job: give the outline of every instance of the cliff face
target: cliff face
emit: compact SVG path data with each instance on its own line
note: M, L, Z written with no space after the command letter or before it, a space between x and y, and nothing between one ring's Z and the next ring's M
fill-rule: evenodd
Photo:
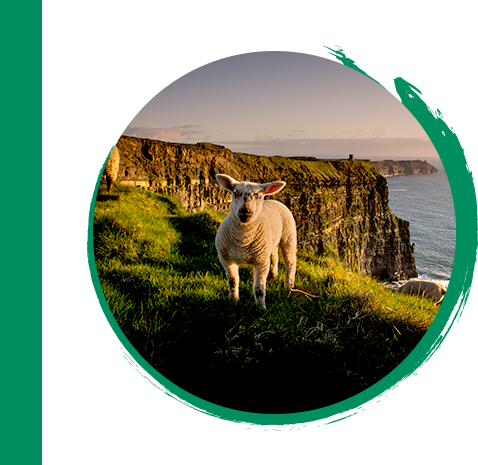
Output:
M221 210L229 210L230 195L220 188L215 179L215 174L222 173L228 174L239 180L263 182L279 179L287 182L286 188L274 197L288 206L296 219L299 249L319 254L333 254L347 265L373 276L388 278L399 272L406 277L416 277L413 249L410 244L409 223L392 214L388 206L388 190L386 181L369 162L360 161L316 160L299 160L283 157L266 157L235 153L223 147L211 144L179 144L122 136L117 143L121 158L118 180L124 182L142 181L143 186L155 191L177 197L189 211L195 211L206 206Z
M425 161L418 160L404 161L384 160L382 161L372 162L379 173L383 176L403 175L418 174L424 174L437 173L437 169Z

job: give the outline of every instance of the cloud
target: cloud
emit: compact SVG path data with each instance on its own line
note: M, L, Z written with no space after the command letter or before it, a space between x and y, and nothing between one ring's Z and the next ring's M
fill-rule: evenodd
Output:
M196 125L185 125L181 126L177 127L178 126L172 127L175 129L187 129L200 128L200 126Z
M264 136L259 135L255 135L253 140L257 141L268 140L272 140L276 139L272 136L267 134L262 135Z
M296 137L301 134L306 132L303 130L295 130L291 131L291 132L287 134L287 137Z
M192 130L195 128L200 128L200 126L194 125L184 125L186 126L168 128L148 127L138 126L134 127L128 126L123 133L125 135L141 138L145 138L173 142L188 142L192 140L198 141L197 135L204 134L204 131ZM202 137L203 141L206 137Z
M377 129L376 127L372 133L373 136L384 136L385 134L385 127L378 127Z

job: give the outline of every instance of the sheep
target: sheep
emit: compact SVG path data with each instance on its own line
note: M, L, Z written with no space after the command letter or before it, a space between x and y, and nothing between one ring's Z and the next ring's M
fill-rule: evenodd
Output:
M93 134L92 145L92 153L91 157L92 161L92 169L91 169L93 181L93 188L95 184L95 179L112 146L113 146L113 142L106 137L99 134ZM106 166L104 171L108 185L108 191L109 193L114 182L118 176L119 162L120 158L118 148L115 146Z
M437 282L426 280L418 279L414 279L408 281L396 290L400 291L398 292L407 293L413 295L419 295L426 298L433 300L437 305L441 303L446 293L445 287L441 284Z
M253 265L253 293L256 304L265 309L266 281L269 271L272 278L276 278L278 274L278 245L281 249L286 268L286 285L291 291L295 283L297 239L296 226L292 213L284 204L274 200L264 200L264 196L275 194L282 190L287 184L283 181L275 181L263 184L259 184L251 182L240 182L225 174L217 174L216 179L220 186L233 194L231 203L230 212L218 228L215 243L219 259L225 270L229 285L229 298L239 301L239 265Z

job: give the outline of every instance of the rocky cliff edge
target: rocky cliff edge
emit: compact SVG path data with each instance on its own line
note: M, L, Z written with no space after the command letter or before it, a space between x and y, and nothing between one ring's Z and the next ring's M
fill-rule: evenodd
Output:
M225 173L239 180L266 182L278 179L288 182L286 188L274 198L281 201L290 208L296 220L299 249L316 254L331 254L351 268L382 279L389 279L398 273L403 278L417 277L413 249L410 240L409 223L393 215L388 206L388 189L386 180L369 161L296 159L287 157L267 157L233 152L222 146L207 143L189 144L170 143L153 140L122 136L117 144L121 157L118 181L135 185L178 198L189 211L196 211L205 207L221 210L229 210L230 195L220 188L215 179L216 173Z

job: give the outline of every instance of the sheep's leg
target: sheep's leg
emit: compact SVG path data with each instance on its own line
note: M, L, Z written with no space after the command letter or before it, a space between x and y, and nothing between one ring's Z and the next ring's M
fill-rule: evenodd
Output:
M269 272L270 266L270 260L266 264L254 265L254 276L253 291L256 304L260 305L264 309L266 309L265 301L266 291L266 282L267 276Z
M271 256L271 269L270 274L272 279L276 278L278 274L278 264L279 260L278 255L278 248L274 246Z
M289 262L286 266L286 285L288 289L293 289L295 283L296 265L296 260L294 259Z
M297 266L296 259L297 261L296 254L296 244L293 242L288 244L281 244L281 248L284 259L286 271L286 285L288 289L293 289L295 281L296 267Z
M238 265L232 262L223 263L226 272L226 276L228 280L229 286L229 298L233 299L238 302L239 298L239 269Z

